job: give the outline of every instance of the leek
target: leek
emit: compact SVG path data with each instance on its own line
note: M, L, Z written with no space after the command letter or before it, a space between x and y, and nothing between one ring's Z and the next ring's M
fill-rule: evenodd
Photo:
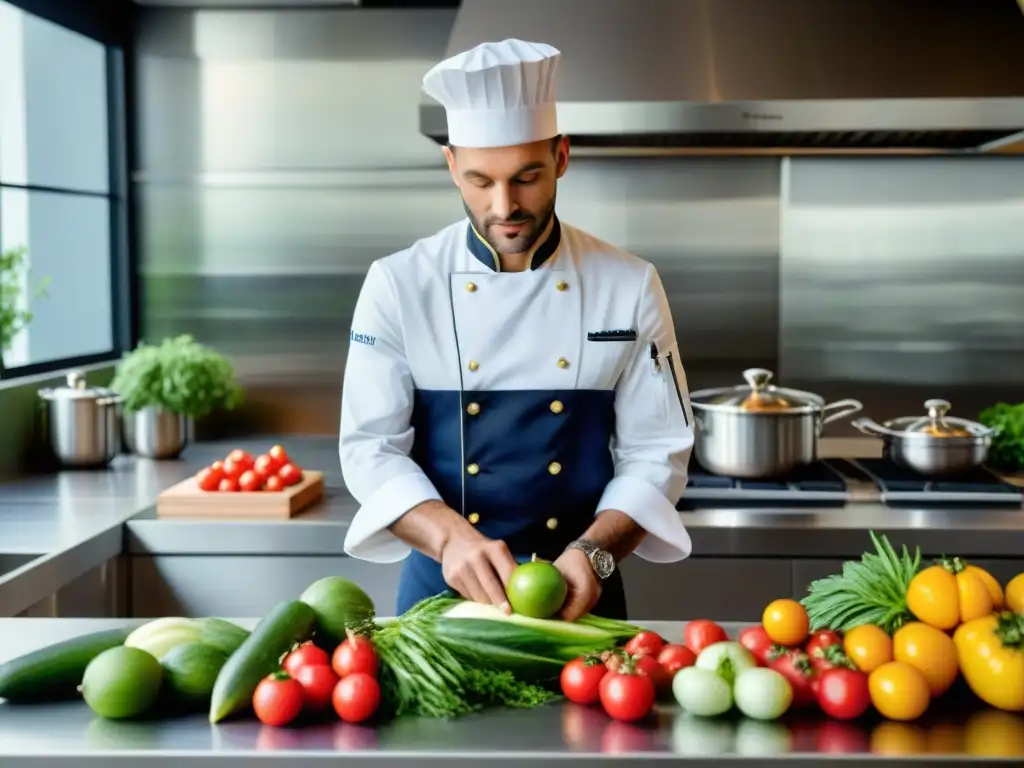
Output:
M588 615L575 622L531 618L516 614L508 615L493 607L443 595L424 600L395 620L375 623L371 630L382 668L381 678L385 709L395 716L410 714L431 717L454 717L494 704L523 708L539 706L553 699L562 666L573 658L618 647L643 629L637 625Z

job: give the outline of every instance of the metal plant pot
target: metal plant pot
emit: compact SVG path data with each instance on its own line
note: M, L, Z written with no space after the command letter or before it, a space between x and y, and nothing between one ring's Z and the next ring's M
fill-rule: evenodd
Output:
M131 413L125 413L123 417L124 441L128 451L139 456L155 459L176 459L193 438L194 428L192 419L182 415L151 406Z

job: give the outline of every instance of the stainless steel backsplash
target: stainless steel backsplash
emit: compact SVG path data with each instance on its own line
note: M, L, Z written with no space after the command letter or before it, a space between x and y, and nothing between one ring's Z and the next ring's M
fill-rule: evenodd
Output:
M421 75L443 55L453 10L375 10L205 11L148 8L141 13L138 87L142 161L135 172L141 219L145 335L149 340L187 331L233 356L251 397L235 427L329 433L337 431L340 389L352 309L368 264L463 216L437 145L419 135L416 116ZM782 383L807 387L831 397L859 397L877 419L917 411L925 397L947 396L964 416L996 399L1024 399L1024 157L892 160L745 158L575 158L558 191L561 218L631 250L657 264L669 294L692 388L738 383L746 366L770 367Z

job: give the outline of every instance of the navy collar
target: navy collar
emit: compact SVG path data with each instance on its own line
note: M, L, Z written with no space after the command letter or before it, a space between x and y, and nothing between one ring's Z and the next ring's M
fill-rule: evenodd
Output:
M501 272L500 260L497 254L490 245L476 230L470 221L467 230L467 246L472 255L488 268L496 272ZM535 251L531 260L530 269L535 270L545 263L557 250L561 240L561 227L557 216L553 216L553 223L549 236Z

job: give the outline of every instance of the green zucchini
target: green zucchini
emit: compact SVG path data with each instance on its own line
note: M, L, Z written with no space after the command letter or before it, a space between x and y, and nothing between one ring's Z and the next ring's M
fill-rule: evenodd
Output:
M0 665L0 698L16 703L56 701L77 696L85 670L91 661L104 651L123 645L131 630L126 628L99 631L62 641L23 655Z
M253 694L262 679L279 669L282 656L296 644L311 639L316 626L316 616L312 608L299 600L290 600L277 604L254 629L249 636L230 657L217 676L210 703L209 722L216 723L233 714L251 706Z

